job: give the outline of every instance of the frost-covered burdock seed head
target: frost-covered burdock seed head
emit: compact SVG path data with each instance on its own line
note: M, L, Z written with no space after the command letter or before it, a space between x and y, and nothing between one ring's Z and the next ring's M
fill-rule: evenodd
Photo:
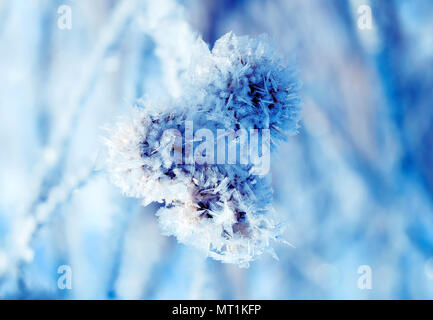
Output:
M280 140L284 140L286 136L295 134L298 128L299 112L299 83L292 69L282 65L281 59L268 37L263 35L257 39L253 39L246 36L237 37L230 32L217 40L211 53L204 44L186 74L187 84L202 92L206 105L200 106L202 109L213 110L212 115L226 118L226 124L233 127L254 128L266 128L271 130L272 145L276 145Z
M181 80L183 95L162 108L151 102L136 109L130 119L124 119L114 126L105 143L107 147L107 167L113 181L125 194L142 199L144 204L157 201L165 205L157 213L163 232L168 235L174 235L180 242L198 247L217 260L244 265L266 251L271 251L270 240L278 240L281 231L273 220L272 193L269 176L257 170L257 156L252 156L251 152L261 150L261 164L267 152L287 136L297 132L299 115L298 83L291 70L283 66L271 43L264 36L257 39L236 36L230 32L217 41L211 52L202 40L198 40L197 50L189 68ZM227 157L218 158L225 149L225 142L228 147L239 144L239 149L235 154L240 155L244 149L250 153L243 161L229 162Z

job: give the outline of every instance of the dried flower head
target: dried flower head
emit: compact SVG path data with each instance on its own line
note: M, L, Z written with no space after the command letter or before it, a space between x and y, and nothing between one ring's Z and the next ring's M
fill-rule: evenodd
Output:
M165 204L157 213L162 230L166 235L174 235L180 242L201 248L217 260L245 265L270 248L270 240L278 239L281 231L272 217L272 190L265 157L288 135L295 134L298 128L299 112L298 82L291 70L283 66L271 43L264 36L257 39L236 36L230 32L217 41L211 52L202 40L198 40L195 55L190 66L182 78L182 96L167 102L162 108L156 103L140 104L129 119L120 121L112 130L105 143L107 147L107 167L113 181L125 194L142 199L145 205L155 200ZM236 155L236 161L232 161L230 155Z

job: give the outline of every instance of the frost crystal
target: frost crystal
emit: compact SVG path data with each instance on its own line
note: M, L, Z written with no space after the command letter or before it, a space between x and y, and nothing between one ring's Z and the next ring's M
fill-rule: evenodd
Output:
M278 239L281 231L273 219L272 192L269 175L257 171L258 164L250 155L245 162L228 163L223 149L212 146L197 152L198 144L205 136L207 142L215 137L216 144L227 141L239 144L236 156L246 149L264 154L267 149L273 149L288 135L295 134L298 128L299 112L298 82L291 70L283 66L272 45L264 35L257 40L228 33L217 41L211 52L202 40L198 40L190 66L182 76L182 96L164 103L148 102L135 109L130 119L121 120L112 130L105 142L107 149L107 167L114 183L127 195L142 199L145 206L154 200L165 204L157 213L164 234L175 236L180 242L192 245L204 250L214 259L244 265L266 251L272 252L269 241ZM268 129L269 139L263 134L261 147L254 148L252 141ZM224 154L222 161L214 161L221 150ZM242 139L242 132L252 133L247 140Z

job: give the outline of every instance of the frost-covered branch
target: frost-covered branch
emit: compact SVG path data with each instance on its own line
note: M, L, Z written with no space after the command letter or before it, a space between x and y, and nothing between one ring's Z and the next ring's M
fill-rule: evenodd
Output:
M84 184L92 173L93 165L84 168L82 173L65 173L66 162L72 136L78 123L87 98L91 93L94 84L97 78L102 65L103 59L107 53L119 39L121 35L137 10L137 2L133 0L124 0L115 7L109 23L103 28L99 39L89 57L83 65L82 73L75 83L66 100L66 104L63 108L64 112L53 131L52 138L40 162L35 165L34 169L35 175L30 183L29 189L35 196L29 204L23 207L21 216L15 224L16 232L12 232L9 247L13 248L8 256L7 266L0 271L4 273L8 272L15 273L15 269L20 263L32 260L33 254L30 243L39 227L45 223L56 208L69 198L72 191Z

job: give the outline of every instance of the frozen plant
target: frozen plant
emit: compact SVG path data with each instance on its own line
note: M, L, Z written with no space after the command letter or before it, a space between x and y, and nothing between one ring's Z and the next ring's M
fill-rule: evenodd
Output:
M273 219L272 192L269 173L256 170L259 164L251 154L262 152L262 159L267 150L274 150L280 141L297 132L299 116L298 82L292 70L283 65L272 44L265 36L253 39L228 33L218 40L211 51L201 39L197 40L189 68L184 72L181 79L182 96L165 101L139 101L130 118L121 120L112 128L108 137L104 140L107 147L106 166L115 185L121 188L126 195L142 199L144 206L155 200L165 205L157 213L161 227L165 235L174 235L179 241L202 249L215 259L247 266L249 261L266 251L272 252L270 240L280 240L281 228ZM226 160L225 139L239 145L237 155L248 149L247 161L231 163ZM208 143L215 136L218 147ZM222 161L214 161L223 152ZM261 135L261 145L256 147L253 141L257 144ZM221 140L225 147L219 148ZM250 133L249 139L243 134Z

